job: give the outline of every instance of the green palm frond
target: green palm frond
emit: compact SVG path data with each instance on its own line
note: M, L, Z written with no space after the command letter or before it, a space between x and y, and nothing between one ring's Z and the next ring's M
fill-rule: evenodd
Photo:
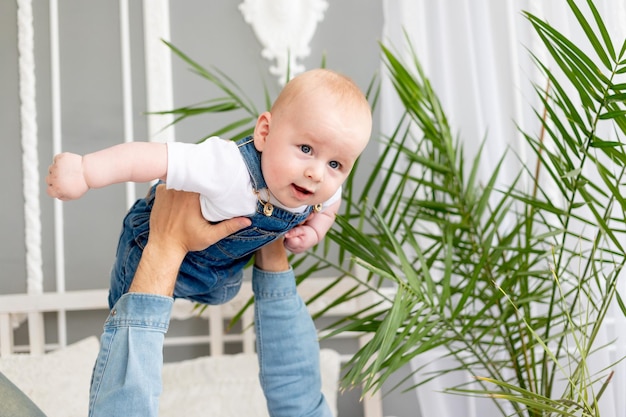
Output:
M539 51L528 51L545 80L534 87L540 106L534 111L542 133L520 132L538 165L532 168L523 164L509 185L501 185L500 174L510 153L501 156L488 179L478 180L486 138L472 161L465 157L461 139L454 136L446 114L414 50L406 63L388 45L380 45L385 68L405 111L390 137L380 138L382 151L373 166L357 165L344 187L343 211L323 242L307 255L290 257L300 282L322 272L339 277L310 302L348 278L355 282L319 314L373 291L380 300L331 326L330 334L358 331L372 336L348 362L343 386L362 385L366 391L379 391L394 373L425 353L439 352L452 366L435 371L415 370L415 386L460 370L478 376L471 383L463 382L447 389L454 394L490 397L503 415L534 416L600 416L597 404L611 378L611 366L592 375L587 362L604 347L597 345L597 335L613 302L626 314L626 301L615 291L626 262L626 80L626 40L613 40L592 0L565 0L588 44L576 44L556 28L528 11L523 13L551 58L541 61ZM249 134L259 111L234 81L217 69L206 69L169 43L165 44L198 75L217 87L223 96L169 111L178 123L190 116L239 112L243 115L212 133L240 137ZM374 109L379 101L380 79L375 75L366 92ZM264 84L266 109L272 104ZM408 376L401 382L411 386Z
M155 111L150 114L172 114L175 118L171 124L178 123L190 117L215 114L221 114L230 112L243 113L242 117L209 133L197 141L201 142L213 136L224 136L236 141L253 133L255 121L260 113L257 109L252 99L240 88L238 84L222 71L217 68L205 68L168 41L163 40L164 44L177 56L184 62L189 65L190 70L219 89L225 95L199 103L169 110ZM265 95L265 105L268 110L271 102L267 86L263 83Z
M524 166L509 186L497 185L505 154L483 185L477 181L481 152L467 164L461 144L452 133L445 114L414 52L411 61L404 64L392 50L381 44L382 55L391 80L406 113L385 145L360 194L348 182L345 211L327 238L353 257L333 266L349 274L350 262L358 262L383 284L398 288L393 302L381 311L382 304L342 322L335 332L359 329L374 336L352 359L347 368L344 385L362 384L366 390L378 390L397 369L427 351L444 348L457 365L433 373L417 374L418 384L460 369L483 377L476 381L480 388L450 387L452 392L492 397L499 408L506 401L517 415L598 415L596 403L606 384L606 375L588 375L587 360L593 353L598 332L609 307L616 298L623 310L625 304L614 289L626 261L625 168L625 84L617 80L624 71L624 45L618 53L592 1L587 1L590 21L573 0L567 1L591 48L590 56L555 28L529 12L525 14L557 66L553 69L530 52L550 87L534 87L543 108L535 113L543 128L541 136L521 132L539 162L535 172ZM566 381L566 390L555 393L556 380ZM521 184L532 184L527 191ZM364 175L360 169L352 175Z

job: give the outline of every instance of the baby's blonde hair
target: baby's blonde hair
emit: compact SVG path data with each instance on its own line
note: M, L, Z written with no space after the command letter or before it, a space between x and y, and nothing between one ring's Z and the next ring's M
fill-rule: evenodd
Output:
M275 101L271 109L272 114L279 112L286 108L295 101L301 98L306 98L306 93L319 89L324 89L329 96L337 100L337 102L355 111L366 111L372 113L369 104L365 96L361 90L352 79L340 73L327 69L314 69L305 72L295 77L287 83Z

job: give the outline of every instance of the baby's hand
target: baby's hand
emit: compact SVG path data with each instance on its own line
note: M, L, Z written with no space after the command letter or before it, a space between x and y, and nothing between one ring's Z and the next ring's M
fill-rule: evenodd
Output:
M53 198L57 198L64 201L78 199L88 191L89 187L84 177L82 161L82 156L71 153L62 153L55 156L52 164L49 168L49 174L46 178L47 190L47 194Z
M284 244L286 249L295 254L301 253L316 245L319 241L318 235L314 228L305 224L297 226L285 234Z

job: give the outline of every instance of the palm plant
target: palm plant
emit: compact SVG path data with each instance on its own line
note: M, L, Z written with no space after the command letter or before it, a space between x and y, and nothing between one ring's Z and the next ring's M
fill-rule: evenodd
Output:
M215 97L202 102L173 109L153 112L152 114L166 114L175 116L172 124L178 123L188 118L193 117L234 112L243 114L232 122L213 131L199 139L199 143L213 136L224 136L236 141L252 134L254 129L254 124L260 113L254 103L238 85L235 81L217 68L205 68L168 41L163 40L164 44L177 56L187 64L192 72L215 86L222 92L223 96ZM269 109L271 105L269 91L264 83L265 109Z
M497 186L504 155L483 187L477 179L480 154L468 166L460 141L453 138L446 116L417 58L404 65L389 48L382 46L383 58L396 91L407 112L385 145L383 154L360 194L347 185L347 208L328 237L342 249L339 262L329 262L323 254L317 256L320 267L332 266L379 292L383 302L336 325L334 332L357 331L371 333L373 337L349 362L345 385L364 383L367 390L378 390L391 374L420 355L438 348L456 364L435 374L418 374L419 384L440 375L462 369L477 377L472 386L462 383L448 389L459 394L490 396L503 414L534 416L598 416L598 403L610 375L592 373L587 362L597 347L596 338L609 308L616 300L624 311L624 305L615 287L626 260L625 242L626 222L625 84L616 81L626 72L625 42L618 52L591 0L586 1L594 19L588 21L573 0L567 0L596 55L589 56L550 25L530 13L524 13L558 66L554 70L536 58L536 63L549 82L550 88L535 87L544 108L535 112L543 128L539 137L523 133L537 160L537 169L522 168L511 185ZM353 262L370 272L365 280L350 273ZM380 289L391 282L396 290L392 298ZM337 299L338 304L356 296L356 292Z
M525 14L557 66L553 69L535 57L536 63L550 85L535 87L543 107L535 111L542 128L540 136L522 132L538 163L535 169L523 166L511 184L501 187L499 177L505 154L483 186L478 179L481 153L468 163L459 140L454 139L445 114L415 54L411 63L401 62L389 47L381 46L383 59L406 113L391 136L383 140L384 148L374 167L357 166L344 188L344 209L324 243L305 256L291 259L300 280L327 268L339 272L339 279L355 278L354 289L337 298L327 309L372 290L382 301L331 326L334 333L357 331L372 334L370 341L354 355L347 367L344 385L364 385L366 390L379 390L388 377L423 353L435 351L455 360L455 365L434 374L417 373L418 384L459 369L477 377L473 385L461 384L448 388L453 393L490 396L503 415L538 416L599 416L598 402L611 376L608 372L595 374L587 364L597 347L597 336L608 310L616 301L626 314L626 308L615 287L626 261L624 242L626 230L626 154L624 150L626 85L618 80L626 73L625 42L617 50L592 0L586 0L593 19L587 20L573 0L566 0L590 44L593 55L586 54L553 27L530 13ZM198 74L219 87L226 96L198 105L171 110L179 120L199 114L238 111L245 115L216 133L238 136L247 135L258 111L230 79L217 70L206 70L172 45L168 46ZM377 95L375 78L367 92L375 104ZM357 265L367 272L365 276L353 273ZM367 178L364 185L355 183L356 178ZM266 109L270 102L266 88Z

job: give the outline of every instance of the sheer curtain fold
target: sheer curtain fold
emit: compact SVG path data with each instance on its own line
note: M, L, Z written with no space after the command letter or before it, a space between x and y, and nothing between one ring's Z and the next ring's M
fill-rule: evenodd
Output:
M529 49L543 61L547 58L530 24L522 15L522 11L528 11L544 19L575 40L581 33L565 1L519 0L383 0L385 12L382 43L410 63L411 47L415 52L442 104L454 134L462 139L466 157L471 160L484 139L486 143L483 151L482 178L487 178L506 150L512 168L499 177L502 182L509 183L519 170L519 160L532 167L536 163L525 150L525 143L519 129L528 132L538 132L539 124L532 109L540 106L532 84L542 87L545 83L531 59ZM489 401L476 400L440 393L444 388L454 385L470 375L455 374L430 382L415 391L421 406L420 415L450 416L455 415L491 417L501 415ZM391 135L403 111L390 82L383 77L381 99L381 128L384 135ZM626 28L626 0L602 0L595 3L611 32L619 40L624 39ZM623 377L616 376L603 397L601 406L608 416L623 415L626 403L623 393L626 383ZM616 307L614 317L609 318L607 329L598 342L598 346L615 339L626 322ZM611 355L598 355L597 370L623 356L626 352L622 342L609 350ZM435 352L426 357L421 357L413 364L416 369L421 366L437 366L440 360Z

